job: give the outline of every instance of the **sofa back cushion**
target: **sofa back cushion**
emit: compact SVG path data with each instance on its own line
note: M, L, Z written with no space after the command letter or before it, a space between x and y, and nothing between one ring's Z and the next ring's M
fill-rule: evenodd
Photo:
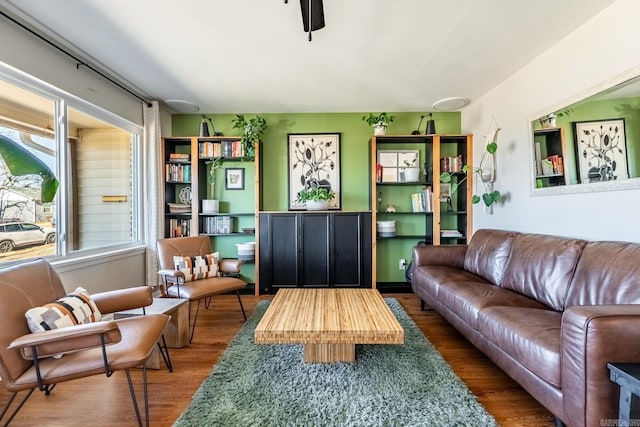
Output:
M604 242L591 242L586 245L579 261L567 296L566 307L577 305L624 304L640 304L640 244L617 242Z
M469 244L465 255L464 264L464 269L477 275L494 284L500 286L505 268L509 259L514 238L517 233L508 231L482 229L475 232Z
M582 240L553 236L533 234L518 234L514 240L510 257L502 281L502 286L532 298L544 304L557 311L561 311L564 309L568 291L576 266L586 242Z

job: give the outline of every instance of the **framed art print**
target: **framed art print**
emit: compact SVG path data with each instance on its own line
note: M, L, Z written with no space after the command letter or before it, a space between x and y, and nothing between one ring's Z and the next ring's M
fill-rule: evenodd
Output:
M225 168L225 190L244 190L244 168Z
M341 210L340 138L341 133L314 133L312 134L288 134L288 190L289 210L299 210L305 208L305 203L297 200L300 191L316 187L321 187L333 192L337 195L329 203L329 209Z

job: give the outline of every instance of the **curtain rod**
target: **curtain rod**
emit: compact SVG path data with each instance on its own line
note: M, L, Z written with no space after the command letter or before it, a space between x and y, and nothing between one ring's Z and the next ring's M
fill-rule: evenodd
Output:
M33 30L2 11L0 11L0 14L12 22L39 39L76 61L76 68L78 69L83 66L125 91L131 95L145 103L148 108L152 106L151 102L140 96L132 91L109 76L80 59L70 52L37 33Z

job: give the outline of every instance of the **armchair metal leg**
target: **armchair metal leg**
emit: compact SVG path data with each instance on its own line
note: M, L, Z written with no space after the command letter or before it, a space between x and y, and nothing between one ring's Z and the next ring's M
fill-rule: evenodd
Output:
M143 365L142 370L143 396L145 416L145 426L148 427L149 425L149 410L148 397L147 376L146 367L147 366ZM139 427L142 427L143 424L134 388L131 378L130 369L125 370L130 391L131 396Z
M169 351L166 342L164 334L161 336L162 344L158 341L157 345L164 361L169 371L169 372L173 372L171 359L170 358Z
M212 297L210 296L205 299L205 308L208 309L209 309L211 302Z
M241 298L239 291L240 290L236 290L236 293L239 303L242 313L245 323L247 319L247 317L242 303Z
M29 398L35 389L36 388L31 388L26 394L15 409L11 413L9 417L3 425L4 427L8 426L13 419L19 411ZM14 400L17 395L17 392L12 392L9 399L3 408L2 412L0 414L0 421L3 419Z
M191 343L194 335L196 323L198 315L200 304L201 300L198 300L198 303L196 308L196 312L194 318L193 323L191 326L191 332L190 336L189 343Z

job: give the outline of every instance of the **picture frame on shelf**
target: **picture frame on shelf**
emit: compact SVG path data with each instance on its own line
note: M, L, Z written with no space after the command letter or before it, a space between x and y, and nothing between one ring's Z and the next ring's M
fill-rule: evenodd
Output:
M419 150L377 150L377 164L382 165L382 183L410 182L405 175L405 171L408 167L419 168L419 161L420 157Z
M288 210L305 210L305 202L298 202L298 194L303 190L315 187L322 187L335 193L335 197L329 201L329 210L341 210L341 153L340 149L341 133L291 133L287 135L288 153Z
M439 198L440 202L449 202L451 199L451 183L440 183Z
M244 168L225 168L225 190L244 190Z
M627 156L625 122L624 118L589 121L573 122L575 143L579 183L587 183L629 179Z

